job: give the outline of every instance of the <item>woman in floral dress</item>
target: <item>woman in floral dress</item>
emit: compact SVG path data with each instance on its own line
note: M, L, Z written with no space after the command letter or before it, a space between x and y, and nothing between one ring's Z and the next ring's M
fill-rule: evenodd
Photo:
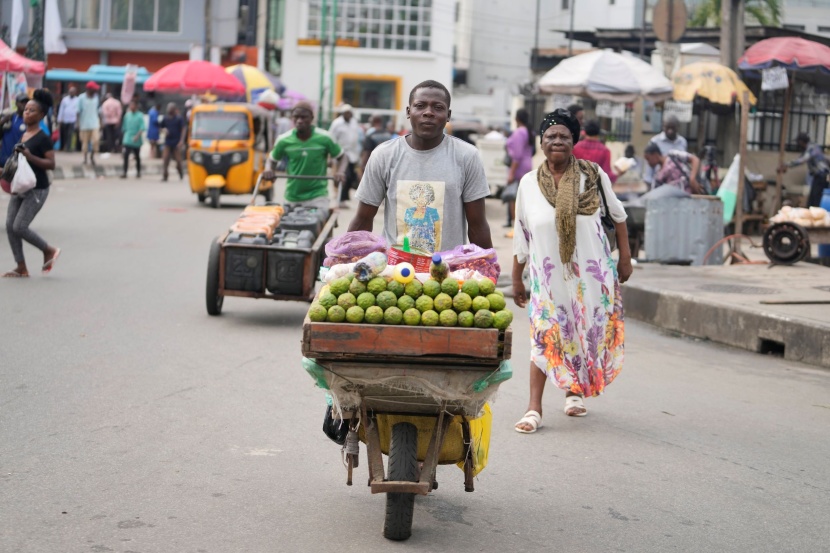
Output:
M595 164L572 157L573 146L579 140L580 124L567 110L558 109L546 116L540 127L541 146L547 161L520 181L516 202L513 279L514 300L520 308L529 305L531 354L530 373L530 399L527 413L515 426L517 432L532 433L541 426L542 400L545 383L549 379L566 392L565 413L570 416L583 416L587 413L582 397L599 395L621 370L623 361L624 335L623 313L620 286L632 273L624 209L612 190L609 177ZM606 208L614 221L619 249L619 262L614 262L600 218ZM529 263L530 291L525 289L521 274ZM599 186L603 186L606 207L599 192Z

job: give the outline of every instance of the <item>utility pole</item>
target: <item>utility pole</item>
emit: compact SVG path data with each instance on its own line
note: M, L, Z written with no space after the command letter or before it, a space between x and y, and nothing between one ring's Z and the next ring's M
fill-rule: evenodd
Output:
M534 40L534 48L531 59L531 73L536 70L537 66L539 51L539 43L540 21L540 4L541 0L537 0L536 3L535 37Z
M643 60L645 57L645 45L646 23L647 16L648 0L642 0L643 4L642 13L642 19L640 33L639 55Z
M573 50L572 46L573 42L574 24L574 18L575 6L576 0L570 0L570 19L568 49L568 55L571 56L573 55Z
M323 105L325 84L325 47L327 40L327 19L328 5L327 0L322 0L321 15L320 48L320 72L319 89L318 120L323 120Z
M44 18L45 4L44 0L32 0L31 5L33 17L32 28L27 45L25 54L27 58L38 61L46 61L44 45Z
M335 55L337 39L337 26L338 0L332 0L331 40L330 51L329 84L329 113L331 118L333 119L334 107L335 73Z

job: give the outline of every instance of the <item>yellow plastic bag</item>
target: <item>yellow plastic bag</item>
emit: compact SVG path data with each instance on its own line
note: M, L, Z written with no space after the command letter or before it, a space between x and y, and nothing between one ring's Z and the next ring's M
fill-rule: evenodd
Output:
M418 429L418 447L417 456L419 461L424 461L436 422L436 418L432 417L393 415L379 415L377 419L382 453L387 454L391 440L391 431L394 425L400 423L411 423ZM469 421L473 450L474 475L478 475L487 466L492 423L492 414L489 404L485 404L482 416ZM461 416L456 416L450 424L445 435L444 443L439 454L439 464L455 464L463 470L464 466L464 445ZM362 424L359 431L361 441L366 443L364 426Z

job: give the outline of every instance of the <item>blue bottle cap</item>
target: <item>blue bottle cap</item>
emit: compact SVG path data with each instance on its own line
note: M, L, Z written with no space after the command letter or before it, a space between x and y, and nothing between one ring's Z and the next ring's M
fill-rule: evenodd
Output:
M400 272L403 277L409 277L410 275L410 271L408 267L403 267Z
M437 265L438 264L442 263L442 257L438 254L434 254L432 258L432 262Z

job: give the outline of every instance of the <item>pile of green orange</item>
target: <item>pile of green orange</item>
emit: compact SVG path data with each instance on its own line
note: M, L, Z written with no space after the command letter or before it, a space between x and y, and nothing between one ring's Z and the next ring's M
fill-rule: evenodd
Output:
M513 318L512 312L507 308L503 293L495 289L494 283L489 279L469 280L460 285L455 278L447 278L441 282L432 279L422 283L415 279L405 285L395 280L388 281L380 276L364 283L350 275L335 280L321 290L309 310L309 319L314 322L387 324L392 325L494 328L503 330L509 327Z

